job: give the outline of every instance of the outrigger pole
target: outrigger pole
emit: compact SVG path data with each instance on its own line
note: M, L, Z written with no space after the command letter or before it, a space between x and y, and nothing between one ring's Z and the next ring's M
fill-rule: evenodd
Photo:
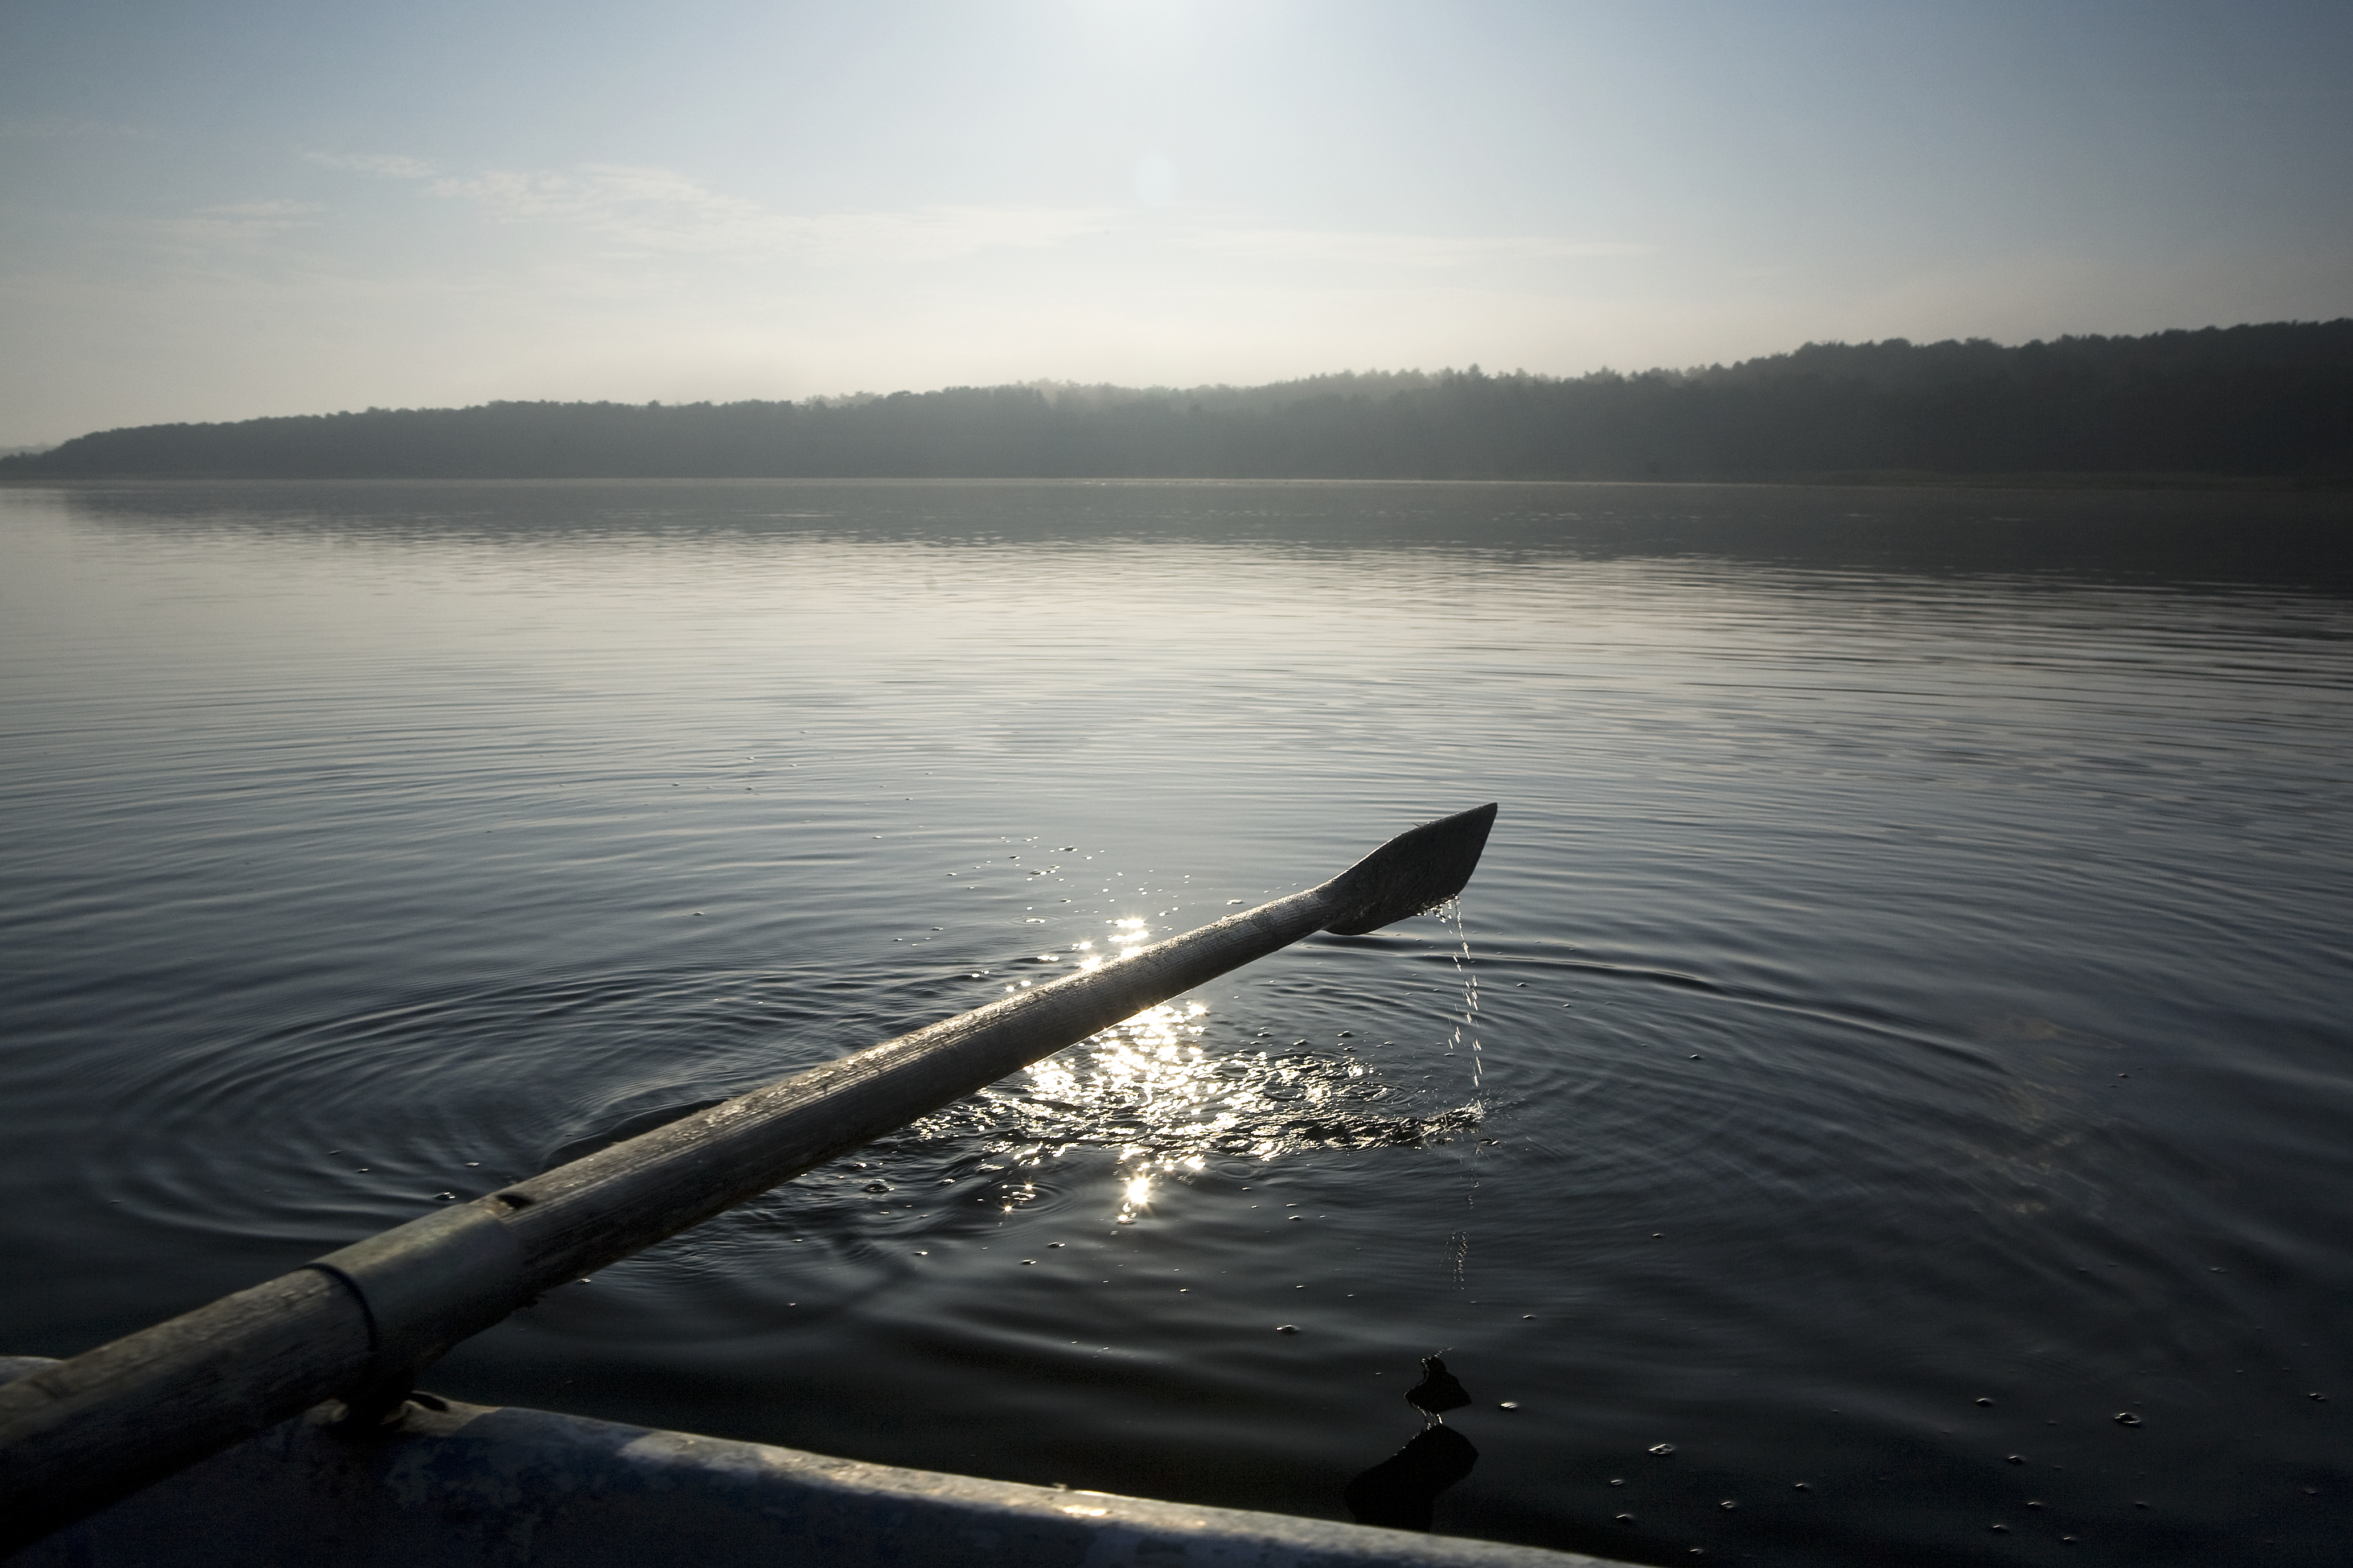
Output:
M422 1365L548 1290L627 1257L1163 1001L1323 930L1355 936L1437 907L1459 893L1475 868L1497 810L1492 804L1409 830L1332 880L791 1077L470 1202L443 1209L319 1258L302 1268L0 1387L0 1553L10 1552L327 1399L342 1399L360 1427L395 1419Z

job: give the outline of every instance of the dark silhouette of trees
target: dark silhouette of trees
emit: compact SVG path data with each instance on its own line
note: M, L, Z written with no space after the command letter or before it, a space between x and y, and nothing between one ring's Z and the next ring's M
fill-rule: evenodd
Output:
M406 409L122 429L83 436L46 452L0 458L0 477L532 478L536 477L1121 477L1715 479L2084 475L2275 479L2335 484L2353 479L2353 320L2169 331L2139 338L2069 337L2008 349L1989 342L1825 343L1726 366L1563 378L1469 371L1323 376L1257 388L974 387L797 402L670 405L501 403L464 409Z

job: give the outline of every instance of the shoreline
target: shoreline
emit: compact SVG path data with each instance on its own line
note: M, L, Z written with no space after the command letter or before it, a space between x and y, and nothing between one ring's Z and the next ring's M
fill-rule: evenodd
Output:
M606 473L478 474L129 472L32 475L0 472L0 486L28 488L86 484L359 483L900 484L927 486L1054 486L1084 487L1164 485L1325 487L1362 485L1458 486L1471 485L1655 489L1704 488L2194 492L2326 494L2353 491L2353 476L2320 478L2272 475L2073 471L1973 474L1894 469L1811 472L1793 475L1611 478L1544 476L1215 475L1124 475L659 474Z

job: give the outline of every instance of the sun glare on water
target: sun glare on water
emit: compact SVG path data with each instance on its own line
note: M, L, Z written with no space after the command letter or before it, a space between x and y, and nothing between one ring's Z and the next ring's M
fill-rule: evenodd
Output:
M1216 1161L1229 1172L1247 1171L1303 1149L1416 1146L1446 1140L1478 1124L1479 1107L1439 1099L1417 1085L1392 1080L1344 1032L1322 1044L1280 1038L1306 1029L1214 1023L1204 1002L1181 999L1151 1006L910 1128L926 1143L973 1136L984 1173L1006 1173L1000 1200L1007 1213L1052 1199L1090 1150L1109 1157L1110 1170L1085 1178L1088 1188L1107 1175L1112 1219L1123 1225L1179 1218L1178 1190ZM1035 953L1033 962L1086 973L1134 955L1153 940L1145 918L1106 921L1104 935Z

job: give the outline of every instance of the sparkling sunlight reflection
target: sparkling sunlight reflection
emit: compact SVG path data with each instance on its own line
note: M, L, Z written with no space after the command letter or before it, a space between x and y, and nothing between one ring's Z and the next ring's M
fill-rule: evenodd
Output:
M1133 1224L1166 1196L1165 1187L1204 1170L1212 1159L1255 1166L1307 1147L1417 1146L1442 1140L1478 1122L1476 1104L1432 1108L1422 1091L1388 1081L1349 1044L1311 1048L1303 1040L1278 1051L1263 1028L1242 1051L1212 1049L1206 1005L1182 999L1147 1009L911 1129L926 1140L981 1135L989 1159L1032 1173L1085 1149L1106 1151L1113 1156L1117 1223ZM1036 958L1089 970L1134 952L1150 940L1146 923L1135 919L1114 923L1110 959L1081 942ZM1039 1194L1008 1172L1005 1203L1016 1207Z

